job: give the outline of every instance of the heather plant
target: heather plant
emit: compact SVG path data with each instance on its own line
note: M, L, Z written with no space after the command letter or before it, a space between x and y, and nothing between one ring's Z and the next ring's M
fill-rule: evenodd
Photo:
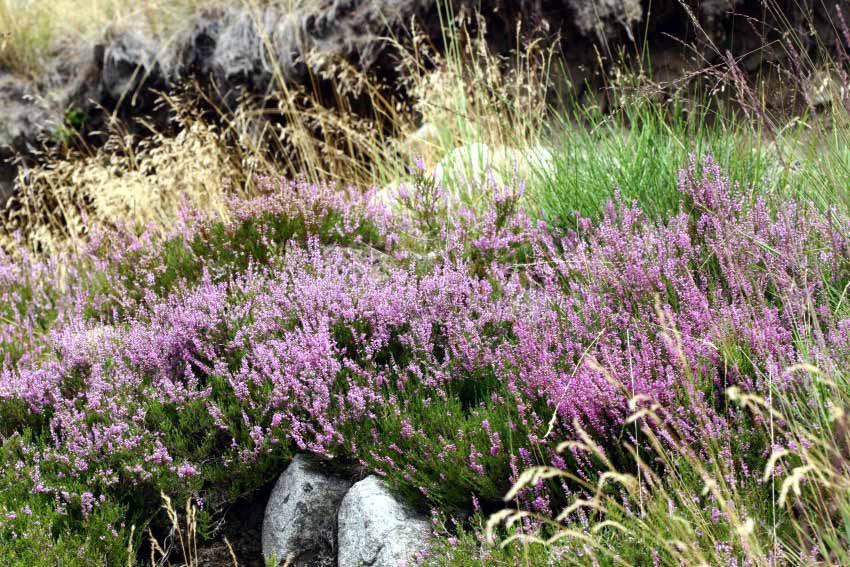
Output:
M633 460L627 470L601 466L601 473L589 479L578 479L568 471L545 466L527 470L513 490L548 479L566 477L582 486L575 499L556 516L546 517L530 512L507 509L493 516L488 526L489 537L495 537L497 524L534 526L528 529L513 529L502 545L502 554L516 555L511 542L523 542L532 546L537 554L564 553L581 554L600 564L623 565L643 562L657 564L841 565L847 563L846 503L846 388L812 366L800 365L786 369L786 374L804 376L802 387L773 389L764 397L732 387L725 391L731 406L752 419L755 432L771 442L755 459L758 465L753 468L731 462L734 455L722 441L708 437L697 446L683 441L674 422L657 415L657 406L639 408L645 402L635 397L629 406L637 410L628 418L643 443L624 443ZM563 443L560 450L579 449L604 460L598 446L577 440ZM484 552L473 551L467 539L462 553L480 563Z
M131 508L143 508L153 489L137 486L144 483L177 492L176 481L189 490L199 471L193 464L228 451L227 439L233 455L207 464L203 471L204 481L226 485L232 495L244 489L233 463L249 462L253 486L270 478L289 454L285 442L270 458L262 448L279 441L268 434L286 416L294 435L307 426L307 436L317 433L311 419L325 420L321 405L307 411L308 420L298 417L298 391L316 388L320 377L301 386L284 382L270 390L254 374L266 375L274 367L262 369L267 355L283 347L277 341L252 349L243 343L262 337L261 343L276 338L276 327L300 333L287 338L295 352L303 351L317 363L345 345L356 353L363 345L343 318L329 329L321 311L315 324L333 332L336 346L325 353L296 346L305 336L299 327L310 324L302 309L322 306L322 299L335 290L347 304L351 290L368 289L371 301L381 301L383 294L373 266L354 249L325 251L321 248L335 244L377 244L383 214L354 194L305 184L284 184L274 196L233 204L231 224L189 219L168 238L126 233L94 238L89 249L73 262L66 278L44 277L50 269L27 255L8 262L10 311L5 330L13 337L6 344L20 344L23 335L33 344L25 356L9 353L3 387L4 436L26 430L51 438L63 447L44 448L31 465L43 470L67 492L65 478L78 475L119 492ZM296 290L305 299L312 288L317 295L313 303L277 305L267 293L281 294L281 300ZM340 440L340 435L298 446L325 453ZM414 279L398 274L401 288L415 295ZM281 403L294 404L295 415L268 412ZM255 396L260 407L245 406L243 395ZM33 320L44 320L44 308L52 314L35 333ZM288 274L280 281L273 273Z
M56 565L83 566L111 562L126 563L128 550L124 532L125 507L94 496L84 479L69 483L69 491L62 493L47 493L39 483L40 469L26 458L34 448L32 435L26 434L4 437L0 453L0 548L5 565Z
M415 502L450 512L472 507L486 514L526 469L545 463L570 472L567 481L524 486L513 494L517 504L544 518L590 487L600 473L634 466L633 453L622 441L646 451L653 447L631 418L636 411L650 411L673 429L650 428L663 448L685 446L698 458L749 480L776 439L760 434L758 418L733 407L725 393L729 387L764 397L807 385L783 369L808 361L822 367L847 355L844 335L848 270L845 219L794 202L775 212L763 202L744 199L710 159L682 171L678 187L684 196L679 213L662 224L621 198L610 201L597 225L579 214L573 230L557 231L531 219L520 206L522 192L491 186L488 206L469 209L421 175L415 185L401 191L399 208L391 212L368 193L303 182L265 182L270 191L254 200L231 202L225 219L186 213L170 233L104 232L62 262L67 272L55 274L36 257L9 258L3 270L3 379L0 385L3 448L32 481L31 491L45 502L73 503L90 512L71 520L45 512L50 529L107 534L103 514L119 535L113 550L126 550L129 524L146 524L157 511L160 491L182 499L189 496L201 509L198 521L204 533L223 503L270 482L296 450L316 453L338 468L368 470L383 476ZM558 439L576 435L583 444L558 454ZM4 501L14 515L28 502ZM124 529L112 517L124 510ZM525 535L535 522L520 523Z
M843 457L845 392L837 360L843 360L843 334L847 313L842 298L847 279L846 240L836 218L819 220L812 210L793 204L773 214L760 203L746 209L743 197L733 198L709 161L707 178L699 180L693 167L680 176L690 214L680 219L691 226L691 241L677 240L675 246L698 244L704 252L691 257L691 264L705 267L702 283L691 269L683 294L674 292L685 280L665 277L656 293L654 311L643 312L643 321L654 320L677 381L670 385L688 394L679 401L672 391L639 388L640 359L628 355L625 366L609 356L588 358L587 371L601 374L608 386L630 400L620 431L621 442L613 445L595 442L587 425L575 421L575 439L562 443L557 450L571 456L582 455L594 472L567 466L562 458L526 471L505 498L510 500L532 488L559 481L568 499L559 513L546 514L527 506L494 514L488 527L491 538L502 521L508 527L507 545L517 540L601 564L786 564L843 564L845 551L843 485L847 480ZM626 329L625 346L630 349L644 339ZM838 373L835 379L823 376L811 362ZM708 318L700 317L696 306L706 300ZM650 265L639 265L634 274L644 278ZM660 257L660 276L672 265ZM730 302L724 308L713 302L720 298ZM700 288L712 292L700 300ZM621 294L635 289L623 286Z

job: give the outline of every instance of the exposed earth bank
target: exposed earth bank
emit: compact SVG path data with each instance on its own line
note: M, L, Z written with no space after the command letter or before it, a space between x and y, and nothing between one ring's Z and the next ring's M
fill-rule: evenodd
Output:
M188 84L200 87L219 108L229 109L245 98L274 96L281 84L327 89L341 60L370 76L395 96L404 97L398 86L404 72L398 50L410 44L413 29L440 51L445 43L440 21L445 21L447 4L437 0L316 0L291 13L271 6L258 13L242 8L205 11L186 21L175 35L160 40L132 27L105 30L100 41L83 46L69 40L56 48L38 78L17 76L0 68L0 196L7 197L13 190L13 180L20 165L37 161L43 148L53 146L70 127L94 148L104 140L101 134L106 117L115 116L130 122L142 116L165 122L156 104L159 92L172 92ZM818 3L804 10L794 2L768 10L757 0L664 1L634 0L452 0L450 9L454 16L467 15L473 24L486 28L487 43L497 52L511 51L519 38L536 36L553 45L566 64L560 86L578 91L597 88L598 70L617 60L620 54L649 53L657 77L677 77L722 63L728 53L736 57L744 73L754 73L787 57L782 42L766 43L791 30L808 50L819 44L834 48L839 37L834 24L837 15ZM773 14L780 13L785 20L780 26ZM481 20L470 16L480 7Z

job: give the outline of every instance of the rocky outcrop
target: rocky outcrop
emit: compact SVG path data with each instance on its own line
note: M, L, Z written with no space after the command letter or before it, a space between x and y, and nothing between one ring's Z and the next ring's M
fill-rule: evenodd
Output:
M279 479L266 507L262 531L263 556L269 561L274 560L295 567L316 567L324 565L335 565L336 547L336 515L341 501L351 485L349 481L321 472L304 455L297 455Z
M273 6L256 11L244 8L222 9L204 12L194 17L176 37L160 44L133 29L113 34L103 45L103 60L90 62L90 66L99 67L103 94L112 104L132 93L140 96L143 85L170 88L191 79L215 86L212 91L226 102L234 102L243 93L266 94L278 80L291 85L307 83L312 77L320 77L330 72L334 62L342 60L366 73L377 65L387 63L382 56L391 44L389 37L394 34L404 35L402 28L414 18L421 17L426 21L436 14L436 0L398 0L391 2L372 0L323 0L306 3L306 7L292 12ZM86 106L89 101L77 100L68 102Z
M50 125L51 120L55 120L56 116L51 114L48 108L39 99L39 94L31 83L27 81L9 74L0 74L0 115L4 116L0 124L0 146L21 151L31 151L36 149L28 145L46 130Z
M413 25L439 51L444 43L438 0L310 0L291 12L278 7L217 9L199 13L166 39L151 37L141 28L110 29L96 45L65 45L55 50L55 58L47 62L45 75L37 83L0 73L0 188L14 173L13 155L22 154L29 158L43 142L55 143L55 134L69 115L79 118L66 126L79 130L88 145L98 145L105 121L112 116L126 119L155 112L158 91L171 91L188 82L201 85L214 103L227 111L246 95L261 97L280 90L281 83L313 90L327 88L343 63L361 73L368 73L390 89L404 72L395 46L409 44ZM782 48L765 46L765 40L784 41L782 33L789 28L798 30L803 49L816 44L834 45L841 35L835 31L835 7L817 3L804 10L789 1L772 3L769 11L761 0L660 1L634 0L451 0L453 13L471 15L478 9L482 18L468 18L472 26L483 24L492 47L503 52L515 47L518 29L558 43L571 79L566 82L580 89L601 61L600 57L648 45L651 59L663 61L665 50L682 55L683 42L694 46L687 56L705 66L721 63L726 49L742 56L742 68L755 73L766 58L783 58ZM761 37L747 31L752 21L758 21ZM159 117L165 123L168 113Z
M90 46L58 45L53 58L46 63L44 76L37 82L0 71L0 164L11 172L0 171L2 180L14 174L13 155L32 156L45 145L56 145L56 134L64 125L79 131L89 144L97 146L106 121L113 116L127 120L153 113L160 91L172 91L191 81L205 87L207 96L224 109L232 108L244 95L264 96L282 85L311 85L335 74L335 65L342 60L362 72L374 72L389 77L392 73L394 58L385 56L395 38L407 37L406 28L414 19L427 23L423 28L437 38L439 34L436 0L315 0L292 12L271 5L257 12L245 7L205 11L190 19L178 33L162 40L146 34L141 28L107 29L101 42ZM81 120L65 123L69 114Z
M397 500L384 483L375 476L370 476L354 485L344 497L339 512L339 548L338 567L400 567L413 564L418 554L424 553L427 548L430 531L428 520Z

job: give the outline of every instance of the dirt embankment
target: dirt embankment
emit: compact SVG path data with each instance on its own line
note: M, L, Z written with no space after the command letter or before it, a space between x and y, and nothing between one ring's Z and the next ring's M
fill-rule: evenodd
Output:
M229 109L247 97L273 97L283 85L308 86L319 93L333 83L333 74L344 67L373 77L390 92L404 81L399 50L409 46L414 30L439 50L443 48L446 18L466 15L473 26L486 27L487 40L493 50L507 53L525 39L536 37L552 45L564 63L567 76L560 84L591 91L599 87L597 72L624 55L649 54L656 77L669 80L726 63L730 53L744 73L756 73L767 65L782 64L787 57L786 38L794 36L795 46L803 55L822 47L840 50L842 18L836 10L819 3L778 5L757 0L711 0L695 2L632 0L453 0L450 7L437 0L317 0L292 13L270 6L259 12L238 8L203 12L185 22L177 34L163 41L131 27L106 30L100 42L79 46L71 40L54 50L55 56L45 63L45 73L35 81L0 70L0 196L6 197L14 190L12 181L20 165L37 161L43 148L57 145L66 134L93 146L103 142L104 121L111 115L128 121L143 116L165 121L156 104L158 93L173 91L188 83L200 88L219 108Z

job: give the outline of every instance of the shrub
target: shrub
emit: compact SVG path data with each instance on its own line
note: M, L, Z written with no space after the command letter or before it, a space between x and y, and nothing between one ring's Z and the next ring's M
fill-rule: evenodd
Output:
M628 203L610 202L598 226L579 216L576 230L561 234L531 221L517 205L519 193L493 188L490 206L478 212L447 201L439 188L424 182L400 198L404 209L395 215L350 191L302 183L284 184L277 195L232 205L229 222L188 219L167 238L114 234L79 255L69 280L37 280L45 268L36 262L9 269L6 334L27 339L25 352L7 356L0 391L0 412L9 418L4 440L27 434L25 466L39 467L44 493L80 499L87 490L127 509L133 523L150 517L160 491L217 503L270 481L294 451L311 451L342 467L357 465L384 476L414 499L448 510L465 508L476 498L485 509L494 505L523 469L544 461L571 468L576 479L592 479L601 463L577 450L560 456L553 439L583 431L605 449L602 465L616 467L630 462L616 439L635 441L628 423L630 399L652 400L654 413L675 424L677 435L697 452L706 435L720 444L723 451L699 455L746 468L766 447L762 436L750 434L751 418L729 409L723 392L730 386L760 393L799 382L782 372L787 366L845 350L842 290L849 280L843 218L824 219L800 204L772 214L762 202L745 208L711 160L683 172L679 186L687 198L680 213L664 225L652 221ZM516 496L536 512L545 513L564 500L560 486L529 487ZM802 352L800 339L813 336L815 325L824 339ZM86 277L86 266L101 266L101 276ZM20 302L21 292L40 301Z

